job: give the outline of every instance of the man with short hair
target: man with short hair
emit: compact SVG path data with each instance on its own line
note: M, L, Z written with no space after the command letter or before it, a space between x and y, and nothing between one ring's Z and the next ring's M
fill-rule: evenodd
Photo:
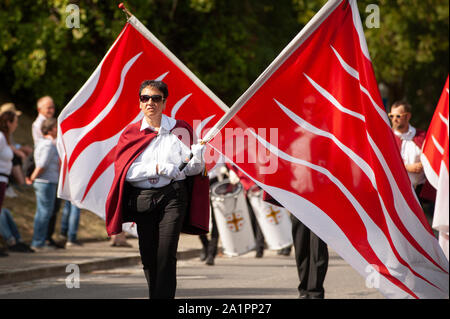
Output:
M414 188L418 197L419 197L426 179L420 157L422 150L422 146L426 136L426 132L422 130L414 128L409 122L412 116L410 104L405 101L396 101L391 107L391 112L388 114L392 124L392 128L406 169L412 185Z
M36 119L32 125L32 135L35 147L39 139L43 137L42 135L41 128L42 123L45 119L52 118L55 113L55 106L53 100L50 96L42 96L37 102L37 107L38 115Z
M40 140L44 137L41 130L42 124L46 119L53 118L55 113L55 106L52 97L48 96L44 96L37 100L37 107L38 115L32 125L32 135L35 148ZM50 219L48 229L47 240L50 246L55 246L58 248L63 248L63 246L55 242L52 238L55 228L57 214L60 208L61 202L60 198L56 198L54 208L53 214Z

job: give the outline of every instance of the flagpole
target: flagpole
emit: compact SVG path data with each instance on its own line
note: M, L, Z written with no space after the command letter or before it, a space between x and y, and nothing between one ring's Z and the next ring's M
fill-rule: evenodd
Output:
M285 48L256 80L238 99L223 117L215 124L211 130L209 130L203 139L204 142L210 142L215 136L231 119L253 95L272 75L289 57L317 28L342 1L348 1L346 0L329 0Z
M128 10L123 3L120 3L118 6L119 10L120 9L126 14L127 18L128 19L132 17L133 15Z

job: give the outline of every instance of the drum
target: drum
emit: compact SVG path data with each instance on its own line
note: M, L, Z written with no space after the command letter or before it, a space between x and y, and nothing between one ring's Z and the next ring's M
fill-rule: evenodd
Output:
M241 184L231 184L228 179L214 184L211 188L211 200L218 230L225 254L229 256L237 256L247 253L255 248L255 240L247 205L243 192L243 188Z
M269 249L272 250L278 250L293 245L292 230L292 225L288 211L285 208L270 204L262 199L263 191L258 187L255 189L250 189L248 193L249 200L264 236Z

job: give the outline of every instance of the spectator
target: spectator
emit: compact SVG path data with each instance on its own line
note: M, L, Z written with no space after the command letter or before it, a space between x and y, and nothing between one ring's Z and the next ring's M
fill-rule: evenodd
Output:
M80 213L80 209L72 203L70 201L66 201L65 205L63 209L62 217L61 222L61 235L68 240L66 246L70 247L71 246L82 246L82 243L77 240L77 235L79 223Z
M59 178L60 162L55 143L57 134L57 122L55 118L50 118L43 121L41 129L44 138L39 140L34 153L36 167L27 182L32 183L35 190L37 206L34 223L34 228L32 244L32 248L38 251L53 248L55 247L47 244L46 241L49 222L54 210L57 188Z
M18 118L15 112L7 111L0 114L0 210L2 207L4 198L7 186L9 182L9 177L11 173L12 167L13 152L10 146L11 141L10 137L11 135L17 127L18 123ZM0 257L7 256L7 253L0 249Z
M120 233L115 235L111 235L112 241L111 247L132 247L132 245L127 242L126 234L123 232Z
M391 119L392 127L394 133L398 144L399 144L400 152L413 187L416 189L417 187L425 182L425 177L420 159L421 149L426 133L425 131L419 130L410 125L409 122L411 118L411 107L406 101L397 101L391 107L391 111L389 114L389 118Z
M41 126L44 120L54 117L55 111L55 106L53 100L50 96L44 96L39 99L37 103L37 107L38 115L32 125L32 135L35 148L38 142L43 136L41 130Z
M0 235L5 239L8 246L8 250L15 252L23 252L25 253L34 252L34 250L30 248L27 244L23 242L19 232L16 224L9 210L5 208L2 208L0 214Z
M55 114L55 106L53 100L50 96L42 96L37 102L37 107L38 115L36 119L32 125L32 134L34 142L35 148L38 142L43 136L41 130L41 125L45 119L53 118ZM51 215L48 227L47 234L47 240L51 246L58 248L63 248L64 246L57 243L52 239L55 229L57 214L59 212L61 204L61 199L57 198L55 193L55 201L54 210ZM35 168L33 164L31 168Z
M32 152L32 148L26 145L24 146L15 143L11 132L10 137L10 147L14 154L13 161L13 165L11 175L13 181L18 185L23 185L25 182L25 177L23 171L23 164L27 159L27 158ZM14 103L4 103L0 108L0 115L7 111L10 111L14 113L19 117L23 113L16 109Z
M420 158L422 151L422 147L426 136L426 132L412 126L409 122L412 116L410 104L405 101L396 101L391 107L391 112L388 114L392 124L392 129L406 170L412 185L423 209L426 214L429 221L431 224L432 215L434 210L435 190L427 180L423 168Z

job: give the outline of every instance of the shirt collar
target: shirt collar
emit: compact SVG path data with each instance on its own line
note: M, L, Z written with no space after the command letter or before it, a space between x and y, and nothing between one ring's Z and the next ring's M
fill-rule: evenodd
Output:
M175 126L176 120L169 117L163 114L162 115L161 124L160 128L158 132L158 135L164 134L168 134L173 128ZM142 120L140 130L142 131L148 128L152 130L156 130L145 120L145 116Z
M399 131L394 131L395 134L402 140L413 140L413 139L416 134L416 129L411 125L409 125L408 131L404 133L398 132Z

